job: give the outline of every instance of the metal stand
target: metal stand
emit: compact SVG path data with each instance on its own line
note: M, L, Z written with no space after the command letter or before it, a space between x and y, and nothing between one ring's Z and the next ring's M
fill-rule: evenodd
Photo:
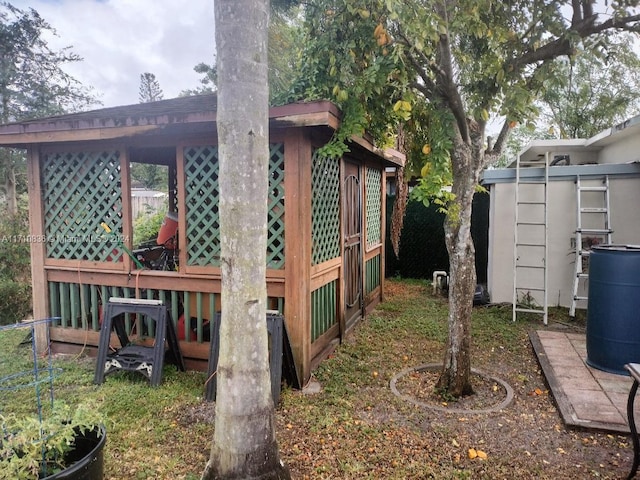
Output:
M161 382L163 365L166 352L171 355L170 361L176 365L181 372L186 370L173 323L170 318L167 307L159 300L149 300L118 298L111 297L106 305L104 318L101 328L94 383L99 384L103 383L105 375L121 370L138 372L144 375L150 382L152 386L158 386ZM124 314L137 314L155 322L155 341L153 346L137 345L131 344L124 323ZM109 352L112 329L116 331L121 347L113 352Z
M631 363L624 366L629 372L634 381L629 393L627 404L627 410L628 420L634 451L634 455L632 467L627 479L632 479L636 474L640 461L640 439L638 438L638 434L634 416L634 403L640 380L640 364Z

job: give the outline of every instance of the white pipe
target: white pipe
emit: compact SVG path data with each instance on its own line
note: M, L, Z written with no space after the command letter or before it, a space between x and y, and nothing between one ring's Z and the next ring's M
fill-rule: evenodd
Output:
M433 285L433 293L436 294L438 289L439 283L438 285L438 280L440 277L444 277L446 279L448 284L448 275L446 271L434 271L433 274L432 287Z

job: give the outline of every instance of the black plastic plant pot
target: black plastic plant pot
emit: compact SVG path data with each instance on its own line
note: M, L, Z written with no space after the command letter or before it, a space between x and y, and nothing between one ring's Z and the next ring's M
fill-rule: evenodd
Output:
M84 434L79 434L75 439L75 449L66 455L65 460L69 467L60 472L43 478L42 480L103 480L103 452L106 441L106 431L104 425Z

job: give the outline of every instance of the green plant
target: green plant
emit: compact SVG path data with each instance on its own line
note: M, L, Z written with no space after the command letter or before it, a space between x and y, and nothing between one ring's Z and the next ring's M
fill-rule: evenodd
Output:
M31 301L31 285L28 283L15 281L11 279L4 278L0 278L0 325L7 325L21 321L28 317L32 310Z
M151 215L142 215L134 220L134 229L133 242L134 246L150 240L154 240L157 236L163 221L167 212L166 208L160 210L156 213Z
M74 450L76 437L100 429L101 421L98 411L92 403L85 403L74 407L62 402L55 402L52 408L38 416L20 416L13 413L0 416L0 470L4 478L23 479L43 478L61 471L67 467L66 462L67 455Z

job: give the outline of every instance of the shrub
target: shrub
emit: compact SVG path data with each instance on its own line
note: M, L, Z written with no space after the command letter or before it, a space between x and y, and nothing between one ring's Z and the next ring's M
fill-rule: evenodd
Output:
M0 278L0 325L5 325L15 323L23 320L29 316L32 310L31 299L31 288L30 284L24 282L20 282L5 278Z
M165 209L161 209L156 213L149 216L147 215L141 215L135 219L133 227L134 232L133 239L133 243L134 247L142 243L150 240L154 240L157 236L167 211Z
M5 278L30 283L30 246L27 240L29 232L28 221L28 210L26 204L20 200L18 213L15 215L9 215L2 209L0 209L0 278Z

